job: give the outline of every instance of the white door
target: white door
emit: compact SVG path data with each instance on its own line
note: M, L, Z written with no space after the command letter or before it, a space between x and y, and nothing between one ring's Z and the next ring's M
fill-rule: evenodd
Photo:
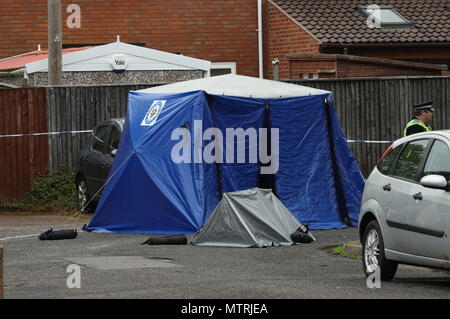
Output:
M389 248L400 252L407 252L410 246L408 225L408 221L410 210L408 205L411 200L411 195L416 184L427 146L430 141L429 139L420 139L422 140L412 141L406 145L399 156L390 177L386 178L386 182L381 185L387 199L386 206L386 222L388 230L390 234L391 244Z
M414 187L409 207L410 207L408 222L410 229L411 248L410 253L416 255L439 259L450 260L450 239L448 236L450 221L450 192L446 190L429 188L418 184ZM450 151L446 143L436 139L431 149L424 167L423 176L434 174L444 176L449 182L450 178Z

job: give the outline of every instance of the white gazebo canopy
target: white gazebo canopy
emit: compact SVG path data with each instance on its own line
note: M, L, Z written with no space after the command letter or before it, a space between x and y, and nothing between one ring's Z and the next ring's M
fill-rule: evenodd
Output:
M241 97L262 98L278 98L295 97L326 94L330 92L294 84L285 83L277 81L261 79L252 77L228 74L228 75L217 76L181 82L140 90L137 92L148 93L178 93L202 90L209 94Z

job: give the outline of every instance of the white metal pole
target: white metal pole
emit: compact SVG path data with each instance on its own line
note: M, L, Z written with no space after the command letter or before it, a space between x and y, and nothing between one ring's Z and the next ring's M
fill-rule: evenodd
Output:
M263 78L264 76L263 63L263 23L262 14L263 16L262 9L262 0L257 0L258 10L258 49L259 69L259 78Z

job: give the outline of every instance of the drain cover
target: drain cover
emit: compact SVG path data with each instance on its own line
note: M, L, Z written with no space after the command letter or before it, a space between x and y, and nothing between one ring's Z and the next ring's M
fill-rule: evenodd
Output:
M66 260L78 265L82 265L100 270L114 270L133 269L154 268L181 267L173 263L172 264L172 260L159 258L150 259L140 256L103 256L101 257L79 257L67 258Z

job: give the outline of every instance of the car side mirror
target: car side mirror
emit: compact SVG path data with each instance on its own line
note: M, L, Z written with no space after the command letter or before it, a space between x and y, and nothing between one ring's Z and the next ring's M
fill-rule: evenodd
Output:
M432 188L447 190L448 192L449 188L449 184L445 177L441 175L428 175L424 177L420 180L420 184L425 187Z
M113 158L115 158L117 154L117 149L113 149L113 151L112 149L110 153Z

